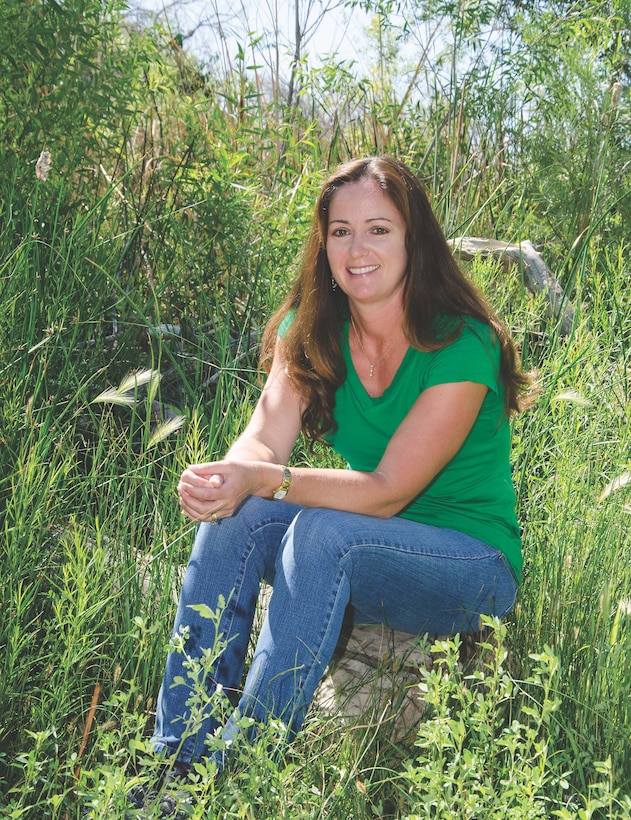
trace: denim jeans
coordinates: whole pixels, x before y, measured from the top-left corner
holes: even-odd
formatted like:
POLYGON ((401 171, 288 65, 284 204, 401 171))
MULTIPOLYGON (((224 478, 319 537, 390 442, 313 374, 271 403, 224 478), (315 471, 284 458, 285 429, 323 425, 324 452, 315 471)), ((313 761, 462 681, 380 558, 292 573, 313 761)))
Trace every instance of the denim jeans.
MULTIPOLYGON (((288 503, 250 497, 233 517, 199 525, 180 596, 174 632, 187 625, 186 654, 200 656, 204 647, 213 646, 216 625, 190 606, 204 604, 215 611, 220 594, 228 601, 219 626, 227 645, 216 662, 208 686, 209 694, 219 685, 238 700, 236 714, 264 721, 272 717, 283 720, 291 740, 300 727, 316 689, 334 652, 348 606, 355 623, 385 623, 391 628, 413 634, 454 634, 479 630, 479 614, 503 616, 513 607, 518 585, 502 552, 464 534, 399 518, 384 519, 320 508, 302 508, 288 503), (261 579, 274 586, 245 684, 240 688, 261 579)), ((182 653, 169 653, 157 707, 152 747, 188 763, 206 754, 204 738, 217 731, 230 740, 236 732, 232 717, 221 731, 215 718, 207 714, 195 734, 185 734, 189 689, 176 681, 187 677, 182 653)))

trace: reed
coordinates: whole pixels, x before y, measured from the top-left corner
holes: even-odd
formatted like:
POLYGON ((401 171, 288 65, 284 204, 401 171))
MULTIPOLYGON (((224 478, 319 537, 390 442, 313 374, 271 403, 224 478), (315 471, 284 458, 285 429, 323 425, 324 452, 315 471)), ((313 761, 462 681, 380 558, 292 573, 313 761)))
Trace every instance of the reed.
MULTIPOLYGON (((185 464, 221 455, 246 421, 260 389, 256 366, 259 334, 298 264, 315 192, 327 168, 352 155, 382 151, 397 154, 424 177, 446 231, 537 241, 577 309, 574 331, 564 339, 517 276, 488 261, 471 263, 470 272, 510 327, 541 387, 536 405, 514 421, 513 465, 525 546, 524 582, 516 610, 483 650, 479 667, 462 670, 456 662, 457 641, 438 647, 445 661, 424 678, 418 692, 431 704, 426 720, 409 742, 392 743, 386 723, 367 716, 343 731, 336 719, 313 710, 297 742, 272 760, 266 752, 276 726, 242 749, 231 777, 217 782, 203 763, 190 776, 198 816, 224 818, 473 818, 484 804, 487 817, 626 818, 631 812, 630 707, 631 597, 629 363, 631 316, 624 225, 628 201, 622 181, 621 121, 626 111, 619 98, 581 132, 581 146, 598 142, 598 163, 580 170, 592 194, 574 214, 563 181, 548 179, 554 132, 576 121, 574 103, 558 107, 560 120, 533 133, 538 118, 521 123, 515 66, 523 67, 529 51, 498 52, 461 74, 472 20, 455 22, 448 75, 422 60, 403 98, 397 98, 399 62, 381 62, 380 84, 341 60, 334 70, 295 69, 301 96, 285 111, 277 84, 272 98, 242 60, 223 78, 182 63, 161 32, 122 32, 115 3, 87 5, 108 15, 98 60, 77 4, 68 0, 58 11, 76 34, 78 69, 99 66, 98 125, 84 128, 91 109, 79 98, 63 123, 43 97, 35 119, 7 120, 7 149, 0 157, 0 633, 0 814, 14 818, 124 817, 126 795, 139 764, 148 762, 147 742, 181 575, 194 530, 180 515, 174 488, 185 464), (48 122, 50 167, 36 164, 48 122)), ((10 86, 25 112, 39 76, 47 77, 46 56, 56 22, 30 19, 24 42, 7 40, 10 0, 0 10, 0 37, 29 82, 7 69, 0 87, 0 111, 7 111, 10 86)), ((327 452, 312 453, 299 443, 293 458, 300 463, 334 463, 327 452)), ((550 37, 558 58, 570 23, 561 19, 550 37)), ((537 41, 536 70, 547 79, 543 39, 537 41)), ((583 93, 598 101, 601 91, 580 71, 583 93)), ((57 61, 50 67, 51 89, 64 68, 57 61)), ((576 42, 564 67, 573 70, 576 42)))

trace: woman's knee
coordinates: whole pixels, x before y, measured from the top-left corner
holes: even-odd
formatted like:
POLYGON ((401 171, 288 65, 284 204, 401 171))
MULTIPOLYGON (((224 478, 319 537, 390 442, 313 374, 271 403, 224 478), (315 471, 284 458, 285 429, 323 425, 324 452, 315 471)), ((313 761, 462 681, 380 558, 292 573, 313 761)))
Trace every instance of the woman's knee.
POLYGON ((318 565, 325 559, 337 564, 343 562, 348 552, 347 539, 348 529, 342 521, 343 515, 337 511, 324 508, 304 508, 296 517, 288 530, 285 540, 285 550, 290 550, 295 561, 302 565, 312 563, 318 565))
POLYGON ((203 522, 198 525, 196 530, 195 545, 202 548, 211 548, 217 543, 227 538, 238 544, 238 540, 244 541, 252 530, 256 529, 257 523, 266 517, 265 500, 257 497, 248 497, 232 516, 221 519, 215 522, 203 522))

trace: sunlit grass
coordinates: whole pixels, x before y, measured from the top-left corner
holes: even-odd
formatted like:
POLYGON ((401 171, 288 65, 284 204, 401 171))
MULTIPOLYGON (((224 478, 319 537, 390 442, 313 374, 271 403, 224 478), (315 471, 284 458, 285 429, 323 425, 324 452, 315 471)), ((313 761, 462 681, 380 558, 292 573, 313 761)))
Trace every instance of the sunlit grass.
MULTIPOLYGON (((246 423, 260 389, 256 371, 257 339, 296 265, 314 191, 328 162, 375 149, 373 131, 386 140, 376 108, 327 148, 286 127, 282 163, 265 146, 279 137, 251 123, 252 152, 243 149, 244 132, 217 136, 206 118, 190 140, 207 159, 198 166, 164 162, 158 173, 173 173, 162 189, 142 164, 141 144, 149 143, 154 124, 124 147, 130 168, 109 188, 96 190, 74 221, 61 215, 62 191, 49 196, 50 179, 34 181, 16 234, 15 208, 0 200, 0 351, 0 814, 17 818, 79 818, 87 805, 97 817, 123 817, 127 790, 144 761, 181 577, 195 528, 180 515, 176 494, 178 475, 187 464, 221 456, 246 423), (166 206, 176 188, 180 197, 172 212, 166 206), (42 225, 40 209, 60 221, 42 225)), ((418 737, 394 744, 387 725, 366 714, 351 729, 314 709, 296 743, 275 759, 266 754, 268 735, 243 748, 232 775, 217 782, 201 763, 188 786, 198 798, 200 818, 416 818, 491 817, 628 818, 631 787, 631 528, 631 304, 625 248, 600 247, 594 238, 593 247, 564 263, 577 318, 572 333, 563 339, 546 316, 543 297, 527 293, 517 272, 476 260, 470 271, 512 331, 528 367, 537 370, 538 403, 514 422, 513 466, 524 539, 524 582, 515 611, 484 653, 487 665, 472 671, 457 667, 454 643, 440 648, 446 659, 423 682, 422 693, 433 705, 418 737)), ((465 164, 453 190, 443 190, 452 164, 440 139, 430 162, 441 214, 451 226, 486 225, 496 204, 512 239, 536 218, 500 196, 502 184, 465 164)), ((298 444, 293 458, 307 464, 339 464, 330 454, 298 444)))
MULTIPOLYGON (((155 425, 151 411, 160 398, 160 372, 139 360, 135 369, 108 388, 106 371, 82 385, 75 367, 60 404, 52 400, 36 362, 55 363, 48 345, 32 351, 27 391, 17 381, 3 406, 5 450, 2 608, 5 613, 0 701, 3 705, 1 766, 8 816, 63 816, 79 816, 82 801, 91 802, 98 812, 120 811, 137 762, 143 758, 181 572, 192 539, 192 527, 180 518, 174 493, 178 474, 186 463, 218 454, 244 424, 258 390, 255 375, 227 366, 212 398, 212 412, 198 404, 155 425), (78 758, 94 691, 99 696, 92 731, 78 758)), ((513 683, 496 695, 514 717, 520 713, 512 700, 523 687, 530 692, 546 751, 536 789, 531 778, 513 800, 523 816, 579 817, 578 809, 604 794, 612 817, 624 817, 623 792, 628 784, 631 673, 627 661, 631 647, 631 545, 628 534, 631 441, 625 348, 611 351, 609 315, 604 306, 581 319, 571 340, 548 337, 535 351, 541 392, 537 405, 515 422, 514 468, 525 543, 524 586, 502 641, 513 683), (556 666, 547 690, 555 705, 548 713, 538 699, 531 655, 540 655, 546 647, 556 666)), ((441 787, 439 768, 428 768, 412 745, 393 745, 386 728, 367 723, 341 733, 334 719, 313 712, 299 740, 276 763, 244 748, 244 763, 220 789, 201 770, 194 790, 201 805, 221 806, 220 817, 415 817, 433 789, 441 787)), ((489 264, 476 267, 476 277, 504 306, 509 323, 525 333, 539 302, 489 264)), ((528 727, 511 738, 525 756, 528 727)), ((296 457, 316 464, 318 456, 297 449, 296 457)), ((452 778, 465 778, 464 771, 452 769, 452 778)), ((461 742, 448 734, 440 743, 461 742)), ((423 729, 427 745, 432 724, 423 729)))

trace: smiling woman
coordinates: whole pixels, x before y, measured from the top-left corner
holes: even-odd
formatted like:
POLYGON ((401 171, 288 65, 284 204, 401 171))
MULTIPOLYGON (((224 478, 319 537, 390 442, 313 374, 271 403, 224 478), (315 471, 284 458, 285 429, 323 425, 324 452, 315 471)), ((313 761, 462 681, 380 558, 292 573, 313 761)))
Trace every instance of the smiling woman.
POLYGON ((420 183, 406 166, 387 156, 354 161, 337 169, 321 190, 299 277, 265 332, 262 361, 269 375, 250 422, 222 461, 192 465, 182 475, 178 489, 183 514, 200 523, 181 592, 173 635, 186 637, 186 655, 169 655, 157 707, 153 745, 157 753, 174 756, 181 769, 207 753, 208 735, 220 734, 226 753, 211 753, 221 770, 246 717, 256 723, 282 720, 288 741, 295 736, 337 644, 345 616, 357 623, 383 623, 402 632, 451 634, 477 631, 482 614, 502 617, 513 607, 521 565, 521 544, 509 464, 510 437, 508 419, 528 381, 519 368, 514 346, 499 321, 456 265, 420 183), (184 665, 213 645, 215 626, 227 643, 208 678, 209 695, 219 687, 234 701, 235 714, 222 726, 210 708, 202 721, 190 719, 184 665), (299 433, 328 442, 349 463, 346 470, 286 466, 299 433), (274 587, 244 687, 240 687, 261 580, 274 587), (220 599, 228 600, 218 626, 198 615, 201 607, 214 609, 220 599))
POLYGON ((364 387, 373 395, 381 395, 390 383, 409 345, 402 331, 401 320, 403 314, 402 301, 407 267, 406 224, 393 202, 374 179, 364 178, 341 188, 331 202, 327 238, 327 257, 334 280, 348 299, 353 333, 349 338, 355 368, 361 379, 367 377, 372 381, 364 387))

